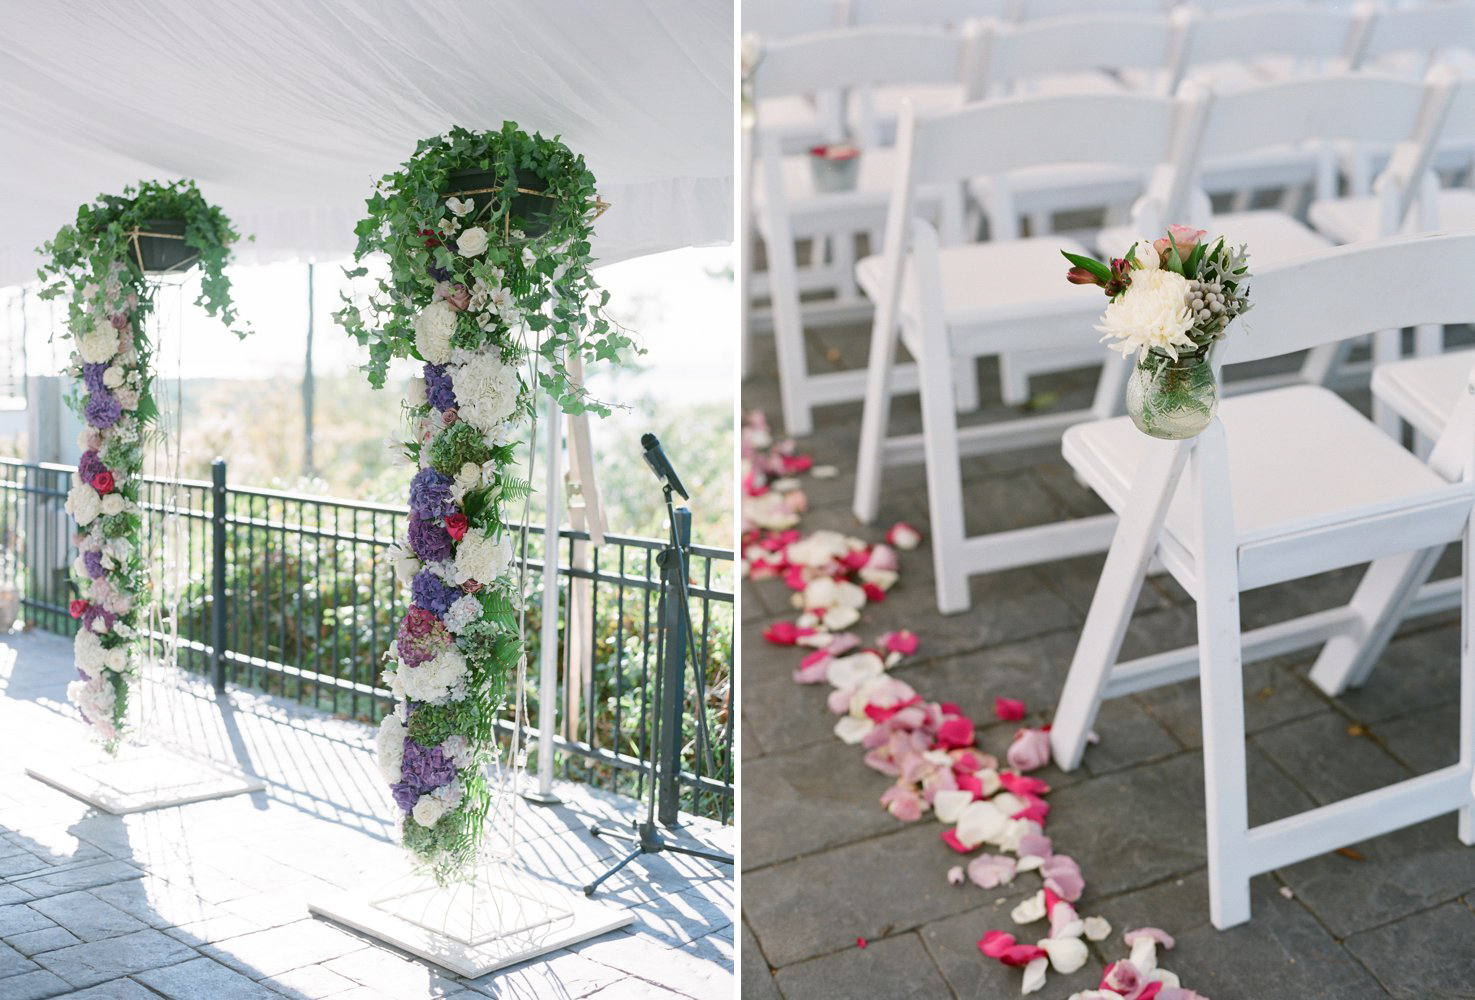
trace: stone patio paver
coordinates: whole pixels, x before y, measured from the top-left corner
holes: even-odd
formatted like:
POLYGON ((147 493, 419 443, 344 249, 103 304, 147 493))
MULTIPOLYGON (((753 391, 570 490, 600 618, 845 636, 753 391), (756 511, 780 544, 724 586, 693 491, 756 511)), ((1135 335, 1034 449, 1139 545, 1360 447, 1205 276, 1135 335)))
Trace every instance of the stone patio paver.
MULTIPOLYGON (((1094 724, 1102 740, 1070 776, 1050 767, 1038 773, 1055 787, 1048 830, 1056 848, 1082 862, 1087 889, 1077 908, 1112 921, 1114 937, 1093 946, 1088 969, 1068 977, 1052 974, 1040 997, 1055 1000, 1095 986, 1104 963, 1126 955, 1121 932, 1152 923, 1179 939, 1162 963, 1212 1000, 1271 1000, 1475 997, 1475 850, 1459 845, 1449 816, 1354 847, 1361 861, 1334 853, 1254 879, 1251 923, 1222 933, 1207 921, 1200 708, 1197 681, 1187 681, 1110 702, 1094 724)), ((1020 974, 980 956, 975 943, 992 926, 1014 930, 1007 910, 1039 881, 1029 874, 996 891, 948 887, 944 876, 957 857, 938 842, 940 824, 898 824, 877 802, 890 780, 861 765, 862 751, 834 738, 823 686, 803 689, 788 680, 800 656, 761 640, 763 627, 791 614, 782 582, 747 582, 743 589, 743 800, 744 804, 743 993, 754 1000, 916 995, 990 1000, 1018 995, 1020 974)), ((1052 715, 1103 560, 1098 554, 971 579, 972 609, 949 617, 936 613, 922 466, 887 469, 881 516, 874 525, 858 525, 850 508, 860 405, 820 407, 816 432, 798 448, 841 471, 834 479, 803 479, 810 506, 801 530, 828 528, 878 541, 895 520, 906 519, 924 531, 923 546, 901 554, 901 580, 882 603, 867 607, 854 633, 867 642, 886 629, 909 627, 921 637, 921 649, 895 671, 927 699, 955 701, 976 721, 983 749, 1002 755, 1015 727, 992 719, 995 695, 1023 698, 1036 726, 1052 715)), ((1363 689, 1331 700, 1308 681, 1311 651, 1245 667, 1251 822, 1262 823, 1347 794, 1455 762, 1458 742, 1458 620, 1446 614, 1407 621, 1363 689)), ((964 489, 971 531, 1031 524, 1060 509, 1080 517, 1104 509, 1074 478, 1055 445, 964 460, 964 489)), ((1124 645, 1124 659, 1194 643, 1194 606, 1178 584, 1163 576, 1148 579, 1124 645)), ((1243 595, 1243 621, 1251 627, 1344 602, 1361 574, 1356 568, 1243 595)), ((758 336, 743 406, 763 410, 781 435, 771 338, 758 336)), ((841 360, 817 358, 816 371, 864 365, 870 329, 860 326, 817 333, 841 360)), ((1094 371, 1035 378, 1034 391, 1080 400, 1094 387, 1094 371)), ((962 423, 1015 415, 998 401, 996 367, 981 364, 982 412, 962 423)), ((894 431, 920 428, 915 395, 896 399, 894 431)), ((1348 397, 1365 411, 1370 397, 1364 389, 1348 397)), ((1455 568, 1448 552, 1439 572, 1455 568)))

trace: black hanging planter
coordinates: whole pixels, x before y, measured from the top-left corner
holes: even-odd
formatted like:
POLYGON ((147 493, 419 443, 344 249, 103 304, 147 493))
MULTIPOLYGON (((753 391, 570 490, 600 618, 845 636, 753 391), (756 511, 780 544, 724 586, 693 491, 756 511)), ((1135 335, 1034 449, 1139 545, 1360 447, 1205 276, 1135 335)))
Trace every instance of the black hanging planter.
POLYGON ((184 241, 186 226, 182 219, 169 220, 145 220, 132 235, 133 251, 135 261, 145 273, 164 273, 185 271, 198 260, 199 252, 184 241))
MULTIPOLYGON (((542 193, 546 191, 547 183, 545 179, 527 173, 518 178, 517 189, 511 196, 510 211, 503 221, 504 239, 512 229, 520 230, 529 237, 537 237, 546 233, 550 226, 550 218, 554 207, 552 198, 542 193)), ((465 169, 450 172, 444 197, 473 198, 476 202, 478 216, 488 197, 502 198, 501 185, 496 173, 490 170, 465 169)))

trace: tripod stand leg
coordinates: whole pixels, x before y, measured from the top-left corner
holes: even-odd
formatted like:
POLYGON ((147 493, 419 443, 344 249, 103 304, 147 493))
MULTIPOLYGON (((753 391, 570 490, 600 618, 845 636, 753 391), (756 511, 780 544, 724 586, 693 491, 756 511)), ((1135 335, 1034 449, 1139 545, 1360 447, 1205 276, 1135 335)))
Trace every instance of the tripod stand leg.
POLYGON ((664 851, 696 857, 732 866, 734 859, 730 856, 719 852, 681 846, 667 842, 663 847, 664 851))
POLYGON ((643 847, 637 847, 618 863, 591 883, 585 886, 583 891, 586 897, 591 897, 600 885, 618 872, 632 861, 643 853, 643 847))
POLYGON ((633 843, 639 843, 640 839, 637 835, 623 831, 609 829, 594 825, 589 828, 589 832, 596 837, 611 837, 620 840, 633 843))

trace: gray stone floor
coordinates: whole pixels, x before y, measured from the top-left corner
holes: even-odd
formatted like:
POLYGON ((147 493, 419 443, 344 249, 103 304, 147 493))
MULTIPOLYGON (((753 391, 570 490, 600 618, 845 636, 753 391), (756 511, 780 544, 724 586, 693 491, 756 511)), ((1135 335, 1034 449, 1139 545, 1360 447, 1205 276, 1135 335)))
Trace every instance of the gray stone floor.
MULTIPOLYGON (((669 854, 637 863, 614 878, 598 896, 635 914, 632 927, 473 981, 459 978, 308 914, 306 900, 327 890, 382 884, 402 861, 402 851, 392 841, 392 804, 371 759, 371 730, 247 692, 232 692, 220 702, 207 692, 177 690, 154 711, 154 725, 266 779, 265 792, 118 817, 105 814, 24 774, 26 764, 75 753, 86 737, 63 692, 73 673, 69 641, 30 632, 0 637, 0 996, 5 1000, 68 996, 105 1000, 281 1000, 414 1000, 425 997, 601 998, 660 997, 727 998, 733 994, 735 888, 731 870, 669 854)), ((586 831, 592 821, 621 822, 638 808, 633 801, 573 784, 559 784, 560 806, 522 808, 520 857, 530 871, 576 890, 617 854, 586 831)), ((736 838, 732 828, 692 819, 680 834, 731 852, 736 838)))
MULTIPOLYGON (((1179 946, 1162 960, 1190 987, 1215 1000, 1475 997, 1475 851, 1457 843, 1453 815, 1257 878, 1252 922, 1222 933, 1207 922, 1198 683, 1188 682, 1108 703, 1095 727, 1102 738, 1076 773, 1037 772, 1055 787, 1048 833, 1082 864, 1087 886, 1079 911, 1108 917, 1117 932, 1109 950, 1096 949, 1088 968, 1070 977, 1052 976, 1041 996, 1053 999, 1096 986, 1104 963, 1122 955, 1119 932, 1148 923, 1176 934, 1179 946)), ((792 684, 796 653, 764 644, 761 629, 786 613, 787 592, 779 582, 746 583, 743 591, 742 995, 754 998, 1017 997, 1021 975, 979 955, 975 942, 990 927, 1009 928, 1007 910, 1039 884, 1030 878, 995 891, 947 885, 944 874, 957 857, 939 841, 937 823, 899 824, 877 805, 887 781, 832 735, 825 689, 792 684)), ((1247 668, 1251 822, 1258 823, 1456 762, 1458 619, 1445 615, 1407 623, 1366 686, 1344 698, 1328 699, 1306 679, 1309 655, 1289 656, 1247 668)), ((994 695, 1025 699, 1035 725, 1049 719, 1105 556, 1086 557, 972 579, 973 610, 946 618, 936 613, 927 543, 902 557, 902 580, 885 602, 868 608, 855 632, 867 641, 886 629, 909 627, 921 635, 920 653, 896 671, 928 699, 957 701, 979 723, 983 748, 1002 755, 1015 725, 993 722, 994 695)), ((1056 447, 965 461, 970 532, 1026 525, 1105 509, 1072 478, 1056 447)), ((804 481, 812 505, 803 528, 830 527, 875 539, 897 519, 926 528, 926 492, 921 465, 888 471, 878 525, 860 526, 849 512, 859 404, 824 407, 801 449, 842 470, 838 479, 804 481)), ((1192 602, 1165 576, 1145 587, 1127 642, 1128 657, 1193 642, 1192 602)), ((1246 628, 1345 602, 1361 571, 1353 570, 1245 595, 1246 628)), ((814 331, 809 348, 815 371, 863 364, 866 335, 854 329, 814 331)), ((760 335, 742 401, 780 424, 771 338, 760 335)), ((1036 381, 1046 405, 1075 406, 1090 396, 1094 372, 1036 381)), ((993 367, 983 365, 984 419, 1004 417, 993 367)), ((921 429, 914 396, 901 398, 895 427, 921 429)))

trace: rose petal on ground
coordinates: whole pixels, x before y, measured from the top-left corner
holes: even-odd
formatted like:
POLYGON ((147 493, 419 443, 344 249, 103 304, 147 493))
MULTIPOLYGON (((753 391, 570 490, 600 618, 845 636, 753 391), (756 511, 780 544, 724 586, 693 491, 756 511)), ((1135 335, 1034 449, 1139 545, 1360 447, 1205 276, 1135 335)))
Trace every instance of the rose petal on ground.
POLYGON ((937 735, 937 741, 940 746, 950 749, 972 746, 975 738, 974 726, 971 720, 965 717, 954 716, 945 720, 938 730, 937 735))
POLYGON ((777 622, 765 629, 763 636, 768 642, 778 645, 793 645, 802 637, 814 634, 814 629, 801 628, 790 622, 777 622))
POLYGON ((1127 960, 1120 960, 1106 967, 1100 984, 1101 988, 1113 990, 1132 1000, 1137 1000, 1144 984, 1143 978, 1136 966, 1127 960))
POLYGON ((858 948, 863 949, 867 947, 868 941, 863 937, 858 937, 856 940, 856 944, 858 948))
POLYGON ((886 539, 889 544, 898 549, 910 551, 918 547, 921 541, 921 534, 909 525, 903 522, 898 522, 887 532, 886 539))
POLYGON ((978 844, 968 845, 959 839, 955 829, 950 828, 944 831, 941 835, 941 840, 956 852, 966 854, 971 852, 977 848, 978 844))
POLYGON ((864 567, 865 569, 874 571, 894 573, 899 570, 899 558, 895 549, 885 544, 876 544, 871 550, 864 567))
POLYGON ((856 688, 868 681, 885 674, 884 664, 879 656, 869 651, 861 651, 835 660, 830 665, 828 672, 828 680, 835 688, 856 688))
POLYGON ((1021 838, 1020 847, 1021 854, 1035 855, 1042 859, 1052 856, 1052 845, 1049 837, 1041 835, 1031 835, 1021 838))
POLYGON ((1040 989, 1045 985, 1046 977, 1046 970, 1049 963, 1048 958, 1042 957, 1031 960, 1025 967, 1021 985, 1021 993, 1025 995, 1032 993, 1040 989))
POLYGON ((1055 854, 1042 865, 1041 872, 1047 886, 1060 897, 1072 903, 1079 899, 1084 887, 1084 881, 1078 863, 1068 855, 1055 854))
POLYGON ((1013 794, 1021 796, 1048 794, 1051 790, 1049 785, 1041 779, 1018 774, 1010 771, 999 772, 999 779, 1003 788, 1013 794))
POLYGON ((891 815, 900 820, 909 822, 919 820, 922 814, 922 801, 920 796, 912 785, 900 782, 887 789, 880 799, 881 803, 891 815))
POLYGON ((1029 924, 1045 918, 1045 903, 1043 891, 1039 891, 1018 904, 1011 912, 1011 919, 1018 924, 1029 924))
POLYGON ((845 715, 837 722, 834 728, 835 735, 847 744, 852 745, 858 744, 875 726, 874 722, 868 718, 845 715))
POLYGON ((1026 772, 1040 768, 1050 761, 1049 735, 1045 730, 1026 728, 1018 731, 1006 755, 1010 766, 1021 772, 1026 772))
POLYGON ((990 841, 1003 832, 1010 819, 988 800, 973 801, 964 809, 957 822, 957 836, 960 841, 974 847, 986 841, 990 841))
POLYGON ((1091 916, 1084 919, 1084 932, 1087 939, 1093 941, 1102 941, 1111 935, 1111 924, 1105 918, 1098 916, 1091 916))
POLYGON ((1052 937, 1037 943, 1045 950, 1055 971, 1062 974, 1071 974, 1084 966, 1089 959, 1089 951, 1085 943, 1076 937, 1052 937))
POLYGON ((1149 938, 1166 949, 1171 950, 1175 945, 1175 939, 1168 933, 1158 928, 1149 926, 1127 931, 1123 937, 1126 944, 1130 947, 1134 947, 1138 939, 1144 937, 1149 938))
POLYGON ((1020 855, 1017 865, 1016 872, 1024 872, 1038 870, 1043 864, 1044 859, 1036 855, 1024 854, 1020 855))
POLYGON ((919 646, 919 639, 914 633, 908 630, 900 630, 885 632, 879 640, 886 650, 905 655, 915 654, 919 646))
POLYGON ((829 667, 835 658, 826 650, 816 650, 805 656, 800 665, 793 673, 792 678, 795 683, 804 684, 814 684, 827 682, 829 667))
POLYGON ((1094 990, 1081 991, 1071 995, 1067 1000, 1125 1000, 1122 996, 1114 991, 1106 989, 1092 989, 1094 990))
POLYGON ((1007 932, 995 929, 986 932, 978 943, 979 950, 988 957, 998 958, 1004 954, 1009 948, 1014 946, 1016 940, 1014 936, 1007 932))
POLYGON ((950 884, 956 886, 962 885, 967 880, 962 866, 954 865, 947 871, 947 879, 950 884))
POLYGON ((973 793, 961 788, 957 790, 945 790, 937 792, 933 800, 933 807, 939 821, 948 824, 956 823, 963 811, 973 800, 973 793))
POLYGON ((1145 977, 1150 975, 1157 967, 1156 942, 1152 937, 1138 937, 1132 946, 1129 960, 1145 977))
POLYGON ((859 610, 849 607, 832 607, 825 614, 824 619, 825 627, 831 631, 842 631, 849 628, 858 622, 860 618, 859 610))
POLYGON ((1178 987, 1182 985, 1177 974, 1160 967, 1155 969, 1149 974, 1149 978, 1153 981, 1161 983, 1164 990, 1170 987, 1178 987))
POLYGON ((997 696, 994 702, 994 711, 997 718, 1003 721, 1018 721, 1024 718, 1025 712, 1025 706, 1024 701, 997 696))
POLYGON ((831 465, 819 465, 813 467, 810 472, 810 475, 817 479, 826 479, 835 478, 839 473, 838 467, 831 465))
POLYGON ((982 888, 989 889, 1011 882, 1015 875, 1015 863, 1013 859, 1001 855, 983 854, 970 861, 967 867, 967 875, 970 881, 982 888))

